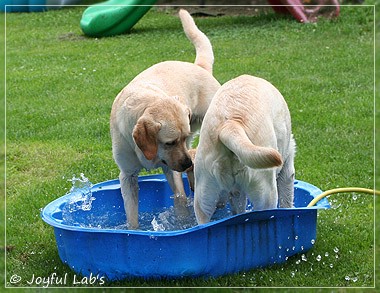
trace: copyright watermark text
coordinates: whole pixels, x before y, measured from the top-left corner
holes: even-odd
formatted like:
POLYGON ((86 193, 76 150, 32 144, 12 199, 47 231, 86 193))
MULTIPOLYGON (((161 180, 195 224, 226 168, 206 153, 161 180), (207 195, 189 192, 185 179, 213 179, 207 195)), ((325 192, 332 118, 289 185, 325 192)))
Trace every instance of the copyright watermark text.
MULTIPOLYGON (((79 285, 103 285, 106 280, 104 276, 100 277, 99 275, 95 275, 91 273, 89 277, 79 277, 75 275, 71 278, 66 272, 63 276, 59 276, 55 273, 50 274, 52 275, 46 276, 37 276, 33 274, 31 278, 25 281, 27 285, 33 286, 37 286, 45 288, 52 286, 79 285)), ((23 281, 21 276, 17 275, 18 274, 14 274, 9 278, 9 283, 14 285, 19 284, 23 281)))

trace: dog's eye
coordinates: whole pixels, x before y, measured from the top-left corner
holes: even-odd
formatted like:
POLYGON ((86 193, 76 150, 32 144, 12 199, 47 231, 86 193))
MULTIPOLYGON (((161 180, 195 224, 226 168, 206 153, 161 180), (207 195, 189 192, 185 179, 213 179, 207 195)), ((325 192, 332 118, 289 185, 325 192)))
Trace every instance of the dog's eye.
POLYGON ((173 141, 165 143, 166 146, 174 146, 176 144, 176 140, 173 141))

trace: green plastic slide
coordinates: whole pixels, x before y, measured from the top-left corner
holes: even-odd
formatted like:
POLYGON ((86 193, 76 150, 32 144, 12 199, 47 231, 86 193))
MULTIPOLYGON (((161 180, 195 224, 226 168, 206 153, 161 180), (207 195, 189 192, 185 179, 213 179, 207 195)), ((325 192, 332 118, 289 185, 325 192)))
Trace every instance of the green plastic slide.
POLYGON ((84 11, 80 22, 80 26, 84 34, 93 37, 99 37, 112 36, 128 32, 149 10, 153 6, 157 0, 111 0, 90 6, 84 11))

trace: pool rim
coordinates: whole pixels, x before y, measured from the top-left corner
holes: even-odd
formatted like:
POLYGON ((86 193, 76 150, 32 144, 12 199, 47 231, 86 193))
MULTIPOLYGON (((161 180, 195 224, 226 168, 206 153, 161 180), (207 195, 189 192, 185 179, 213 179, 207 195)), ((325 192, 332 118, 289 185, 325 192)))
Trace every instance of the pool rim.
MULTIPOLYGON (((53 216, 53 215, 62 211, 61 206, 68 201, 69 198, 72 197, 72 193, 68 193, 48 203, 41 211, 41 217, 43 221, 55 228, 78 232, 97 233, 105 233, 130 234, 146 236, 174 236, 191 233, 195 231, 202 230, 209 227, 221 224, 225 222, 232 221, 237 218, 242 217, 258 216, 258 212, 265 219, 267 219, 266 214, 270 213, 279 217, 287 217, 284 212, 299 213, 310 211, 310 210, 329 209, 330 205, 325 197, 314 206, 310 207, 282 208, 247 212, 242 214, 233 215, 207 223, 195 226, 181 230, 163 231, 134 230, 126 229, 113 229, 107 228, 85 227, 76 226, 64 224, 53 216)), ((299 180, 295 180, 294 184, 294 188, 301 189, 309 192, 309 196, 315 197, 322 193, 322 190, 315 186, 307 182, 299 180)), ((94 184, 91 188, 91 191, 107 190, 106 186, 120 185, 118 178, 94 184)), ((164 174, 155 174, 153 175, 149 175, 139 176, 139 181, 149 180, 166 181, 164 174)))

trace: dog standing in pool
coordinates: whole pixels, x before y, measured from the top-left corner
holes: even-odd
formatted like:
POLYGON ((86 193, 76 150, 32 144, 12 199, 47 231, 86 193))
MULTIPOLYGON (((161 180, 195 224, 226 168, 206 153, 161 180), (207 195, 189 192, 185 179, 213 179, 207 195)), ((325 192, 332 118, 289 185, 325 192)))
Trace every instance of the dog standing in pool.
POLYGON ((195 183, 194 208, 198 224, 209 222, 217 206, 223 206, 229 199, 233 214, 245 212, 247 196, 256 210, 261 210, 279 207, 289 208, 293 206, 294 194, 294 174, 295 142, 292 135, 290 114, 286 102, 278 90, 271 84, 263 79, 247 75, 242 75, 224 84, 216 93, 204 118, 200 133, 200 138, 195 159, 194 169, 195 183))
POLYGON ((143 168, 149 169, 162 167, 174 195, 174 206, 176 214, 180 216, 188 216, 189 214, 181 173, 192 166, 192 161, 187 149, 187 140, 190 135, 200 124, 216 91, 220 88, 219 82, 213 77, 212 72, 214 58, 211 44, 207 36, 198 29, 189 13, 184 10, 180 10, 179 14, 185 33, 196 49, 196 58, 194 63, 175 61, 168 61, 159 63, 147 69, 135 77, 118 95, 113 104, 110 119, 113 156, 120 170, 119 176, 126 214, 128 227, 132 229, 138 229, 138 173, 143 168))

